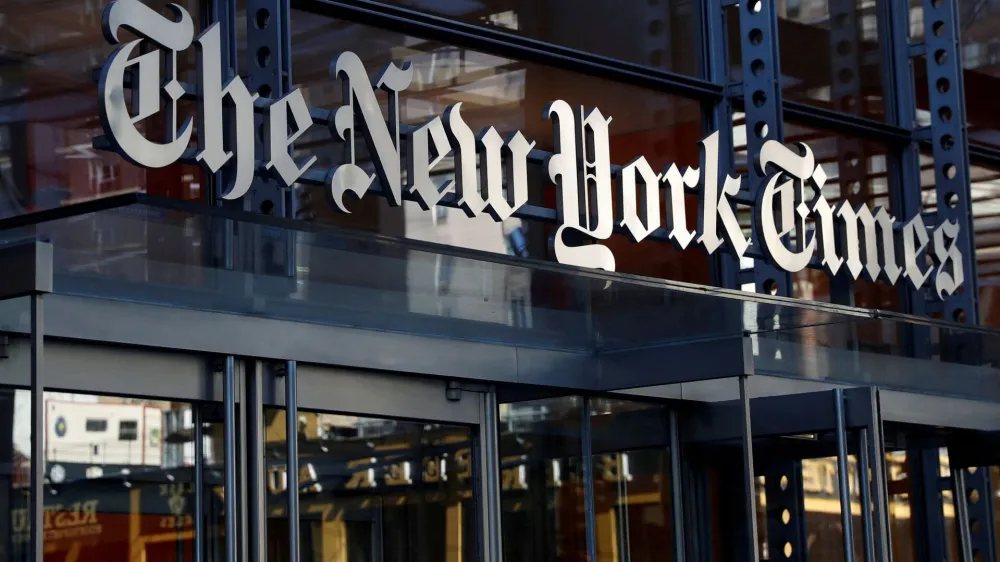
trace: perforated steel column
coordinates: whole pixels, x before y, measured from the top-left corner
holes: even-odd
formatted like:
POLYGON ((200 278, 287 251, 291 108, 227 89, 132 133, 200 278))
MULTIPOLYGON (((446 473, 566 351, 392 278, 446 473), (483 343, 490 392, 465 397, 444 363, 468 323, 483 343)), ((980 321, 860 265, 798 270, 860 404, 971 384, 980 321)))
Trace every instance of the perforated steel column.
MULTIPOLYGON (((783 139, 783 125, 777 31, 777 12, 775 0, 750 0, 739 3, 740 32, 742 53, 742 91, 745 109, 747 149, 749 155, 757 155, 765 141, 783 139)), ((756 291, 786 296, 792 296, 792 275, 758 258, 751 269, 741 273, 740 285, 752 281, 756 291)), ((766 181, 765 171, 759 169, 757 163, 752 160, 748 163, 748 180, 738 200, 745 204, 755 205, 758 193, 766 181)), ((755 239, 751 248, 763 248, 763 243, 755 239)), ((756 232, 755 224, 751 231, 756 232)))
POLYGON ((965 473, 961 479, 953 479, 953 483, 962 483, 962 488, 954 490, 956 507, 960 506, 959 499, 960 494, 964 500, 968 518, 967 539, 968 550, 971 554, 971 561, 980 562, 995 562, 997 558, 996 551, 997 547, 994 520, 995 516, 993 506, 993 492, 989 467, 980 467, 972 469, 955 469, 965 473))
MULTIPOLYGON (((258 93, 262 98, 279 99, 291 90, 290 33, 290 10, 288 0, 246 0, 246 29, 247 45, 246 78, 249 91, 258 93)), ((251 201, 249 210, 275 216, 294 217, 294 202, 290 189, 281 185, 280 181, 266 174, 258 174, 247 197, 251 201)), ((255 150, 259 159, 266 153, 263 136, 266 132, 266 113, 258 113, 255 118, 255 150)))
MULTIPOLYGON (((924 0, 924 40, 931 126, 929 135, 934 161, 934 173, 937 201, 935 216, 931 224, 940 225, 951 222, 960 227, 955 243, 962 255, 961 263, 945 264, 942 271, 964 279, 963 289, 930 306, 931 310, 939 309, 946 319, 958 322, 978 323, 977 284, 974 253, 967 135, 965 128, 965 115, 957 5, 956 0, 924 0)), ((929 292, 935 297, 941 297, 932 285, 929 292)), ((943 273, 939 268, 937 278, 943 273)))
POLYGON ((807 552, 806 527, 801 461, 784 461, 770 464, 764 473, 765 483, 767 526, 767 542, 771 560, 786 560, 790 562, 804 562, 808 560, 807 552))
MULTIPOLYGON (((831 66, 831 101, 835 109, 854 115, 862 115, 863 105, 861 82, 860 45, 858 27, 858 13, 855 0, 829 0, 828 4, 830 23, 829 43, 831 66)), ((870 196, 870 187, 868 179, 868 165, 863 140, 836 135, 837 174, 840 191, 838 199, 846 199, 854 209, 867 204, 870 196)), ((854 305, 853 279, 844 268, 831 282, 831 300, 836 303, 854 305)))

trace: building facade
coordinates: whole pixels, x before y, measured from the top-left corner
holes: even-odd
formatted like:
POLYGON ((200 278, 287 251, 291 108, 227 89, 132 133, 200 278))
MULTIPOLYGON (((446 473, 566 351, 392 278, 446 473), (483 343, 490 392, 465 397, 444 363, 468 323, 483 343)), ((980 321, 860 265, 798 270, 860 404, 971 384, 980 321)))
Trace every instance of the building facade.
POLYGON ((1000 121, 989 93, 1000 62, 1000 3, 990 0, 204 0, 54 0, 0 5, 0 561, 368 562, 729 561, 995 562, 1000 555, 1000 173, 1000 121))

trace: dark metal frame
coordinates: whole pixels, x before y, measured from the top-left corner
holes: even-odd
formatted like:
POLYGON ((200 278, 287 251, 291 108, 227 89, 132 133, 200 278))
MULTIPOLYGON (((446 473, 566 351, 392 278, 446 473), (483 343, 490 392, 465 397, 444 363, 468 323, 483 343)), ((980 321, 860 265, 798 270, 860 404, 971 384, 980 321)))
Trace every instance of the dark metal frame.
MULTIPOLYGON (((722 163, 732 165, 732 110, 736 106, 745 110, 749 153, 755 153, 765 139, 782 138, 784 119, 889 144, 891 205, 905 217, 921 211, 919 150, 929 147, 934 154, 939 206, 929 225, 948 219, 960 221, 966 290, 941 302, 901 285, 905 313, 943 312, 947 318, 975 324, 977 317, 975 262, 968 178, 970 148, 965 132, 957 14, 953 1, 925 2, 926 40, 917 46, 907 44, 908 14, 879 2, 879 31, 886 100, 896 100, 887 107, 887 123, 782 100, 776 0, 743 1, 737 11, 742 51, 743 82, 729 85, 725 17, 734 0, 703 0, 699 16, 703 78, 696 78, 633 64, 369 0, 247 0, 247 53, 237 53, 236 0, 204 1, 202 23, 223 22, 224 51, 231 78, 236 73, 238 56, 247 56, 247 83, 266 97, 291 90, 290 4, 304 10, 700 100, 705 114, 705 131, 718 130, 729 153, 722 163), (929 131, 913 128, 915 94, 908 69, 912 56, 926 53, 933 119, 929 131), (947 92, 936 87, 939 79, 950 80, 947 92), (956 175, 944 174, 946 164, 955 166, 956 175), (946 53, 940 64, 935 57, 940 50, 946 53), (255 17, 265 9, 270 18, 255 17)), ((284 403, 289 431, 287 458, 296 459, 297 398, 308 399, 299 389, 313 381, 303 360, 308 356, 259 358, 252 351, 227 349, 217 360, 223 388, 200 388, 199 399, 222 401, 225 422, 226 560, 261 558, 263 529, 260 419, 264 403, 284 403), (269 395, 263 381, 281 370, 285 383, 282 399, 269 395), (282 361, 279 370, 262 359, 282 361)), ((864 512, 865 562, 890 561, 880 396, 872 389, 837 390, 827 393, 795 396, 818 409, 796 421, 835 432, 841 477, 841 500, 847 521, 846 476, 850 431, 855 431, 861 470, 871 463, 873 480, 862 487, 864 504, 875 508, 864 512)), ((744 560, 757 561, 754 437, 776 430, 792 431, 788 416, 754 416, 755 410, 785 412, 785 398, 750 398, 743 354, 744 341, 738 339, 717 374, 739 375, 738 417, 725 427, 741 443, 746 526, 744 560)), ((502 561, 497 442, 497 389, 465 383, 459 392, 475 401, 480 550, 486 562, 502 561)), ((33 457, 42 458, 41 433, 43 335, 41 295, 51 290, 51 248, 34 243, 31 288, 9 289, 18 278, 0 278, 0 300, 23 294, 31 297, 30 327, 33 457)), ((693 438, 683 423, 714 412, 724 419, 730 415, 710 409, 690 418, 671 411, 670 428, 675 522, 690 521, 693 528, 704 527, 700 511, 688 503, 703 498, 704 485, 681 456, 681 442, 693 438)), ((970 489, 991 490, 987 469, 973 475, 955 471, 953 483, 960 512, 965 562, 977 551, 994 561, 993 534, 988 532, 982 545, 969 533, 971 519, 992 530, 992 501, 968 507, 965 495, 970 489)), ((791 276, 757 259, 753 269, 743 271, 732 256, 722 255, 713 262, 713 280, 731 290, 751 282, 757 291, 791 296, 791 276)), ((290 192, 265 175, 238 208, 294 219, 295 205, 290 192)), ((587 506, 588 554, 595 557, 589 408, 584 406, 582 425, 587 506)), ((44 463, 35 463, 32 472, 32 559, 41 561, 41 484, 44 478, 44 463)), ((774 506, 792 507, 792 522, 802 522, 799 465, 769 465, 765 475, 792 472, 787 501, 774 506)), ((705 559, 704 534, 678 526, 675 557, 705 559)), ((196 561, 204 557, 201 470, 196 470, 196 561)), ((220 354, 216 341, 196 343, 184 334, 171 336, 179 349, 220 354)), ((739 201, 752 205, 764 175, 749 162, 749 181, 739 201)), ((575 358, 557 351, 535 360, 574 369, 583 365, 575 358)), ((378 386, 380 375, 345 373, 339 382, 378 386)), ((467 365, 458 365, 453 373, 442 373, 442 366, 428 363, 413 370, 471 378, 467 365)), ((1000 150, 973 146, 977 161, 1000 165, 1000 150)), ((202 464, 202 412, 195 407, 196 463, 202 464)), ((0 250, 0 262, 6 265, 24 259, 23 248, 0 250)), ((850 304, 852 287, 836 283, 835 302, 850 304)), ((114 345, 142 345, 119 331, 114 345)), ((55 332, 69 339, 79 326, 60 325, 55 332)), ((847 560, 853 560, 852 533, 844 532, 847 560)), ((80 306, 73 298, 56 297, 54 306, 80 306)), ((288 494, 289 514, 297 514, 297 493, 288 494)), ((911 343, 919 350, 924 335, 915 327, 911 343)), ((289 470, 289 490, 297 490, 297 471, 289 470)), ((799 536, 793 552, 803 554, 800 526, 793 525, 799 536)), ((613 391, 596 383, 581 388, 592 392, 613 391)), ((836 0, 838 10, 849 14, 851 2, 836 0)), ((297 543, 292 541, 289 561, 298 561, 297 543)), ((509 382, 531 381, 516 370, 509 382)), ((260 323, 264 331, 291 323, 260 323)), ((631 376, 633 387, 653 379, 631 376)), ((549 221, 555 216, 538 210, 536 218, 549 221)), ((502 381, 485 372, 484 383, 502 381)), ((854 68, 846 57, 837 68, 854 68)), ((637 365, 629 364, 621 373, 625 377, 637 365)), ((189 323, 198 314, 181 313, 189 323)), ((223 179, 220 173, 212 178, 216 187, 223 179)), ((751 298, 765 304, 767 296, 751 298)), ((436 415, 427 408, 419 415, 436 415)))

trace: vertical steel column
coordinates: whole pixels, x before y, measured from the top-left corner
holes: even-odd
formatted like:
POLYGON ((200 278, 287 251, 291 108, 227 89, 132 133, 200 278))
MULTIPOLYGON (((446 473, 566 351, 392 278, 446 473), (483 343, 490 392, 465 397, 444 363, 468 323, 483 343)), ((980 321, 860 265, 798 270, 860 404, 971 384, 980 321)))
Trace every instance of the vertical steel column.
POLYGON ((951 470, 952 485, 954 492, 954 505, 956 514, 961 555, 962 562, 973 562, 973 550, 970 537, 970 524, 968 510, 968 501, 965 480, 965 469, 951 470))
POLYGON ((204 503, 205 498, 204 489, 204 434, 202 404, 194 404, 192 408, 194 449, 193 477, 194 495, 194 562, 203 562, 205 549, 205 527, 204 520, 205 516, 204 503))
MULTIPOLYGON (((742 90, 744 105, 748 156, 758 154, 765 141, 783 139, 783 125, 777 28, 777 0, 746 0, 739 4, 742 57, 742 90)), ((792 297, 792 275, 760 259, 756 259, 752 270, 744 271, 741 275, 753 280, 756 291, 792 297)), ((758 163, 751 158, 748 162, 748 181, 745 192, 737 199, 746 204, 756 204, 758 193, 766 180, 765 170, 759 169, 758 163)), ((751 217, 753 240, 752 246, 764 250, 765 246, 757 239, 755 219, 751 217)))
POLYGON ((914 527, 914 536, 918 538, 916 545, 917 560, 921 562, 935 562, 948 559, 947 532, 941 488, 942 480, 938 448, 918 447, 907 450, 908 471, 911 487, 910 493, 911 517, 914 527))
MULTIPOLYGON (((916 100, 914 78, 911 66, 911 51, 909 41, 909 15, 907 10, 892 2, 876 2, 877 22, 884 78, 883 88, 887 122, 909 129, 913 128, 916 121, 916 100)), ((888 162, 890 207, 896 217, 913 217, 923 212, 919 147, 915 140, 902 145, 890 147, 888 162)), ((915 290, 903 280, 897 284, 903 312, 919 315, 925 315, 925 297, 923 291, 915 290)), ((910 350, 929 349, 927 329, 912 330, 907 326, 906 338, 910 341, 910 350)))
POLYGON ((249 561, 264 561, 267 553, 266 540, 266 472, 264 434, 263 389, 264 365, 260 360, 249 362, 246 374, 245 400, 241 400, 241 405, 246 411, 246 423, 242 428, 246 437, 244 441, 246 447, 247 477, 245 484, 246 492, 248 549, 247 554, 249 561))
POLYGON ((31 315, 31 333, 30 337, 31 353, 30 379, 31 389, 31 430, 30 445, 31 461, 30 496, 28 513, 30 524, 30 545, 29 550, 32 562, 43 562, 44 558, 43 542, 45 461, 44 450, 44 434, 45 430, 44 415, 43 350, 44 346, 43 297, 40 293, 32 293, 30 297, 31 315))
POLYGON ((806 517, 804 507, 804 497, 801 461, 768 462, 764 471, 764 484, 767 501, 766 511, 767 537, 769 552, 782 554, 772 554, 790 562, 804 562, 808 559, 807 552, 806 517), (786 544, 791 546, 791 556, 784 557, 784 548, 786 544), (788 515, 788 521, 783 520, 786 510, 788 515))
POLYGON ((861 506, 863 541, 865 562, 875 562, 874 547, 874 538, 872 518, 872 501, 869 459, 867 429, 862 428, 858 432, 858 472, 861 506))
POLYGON ((758 543, 759 545, 756 517, 756 501, 753 450, 753 444, 749 397, 747 393, 747 376, 739 376, 740 406, 742 410, 741 421, 743 456, 744 490, 747 530, 747 546, 748 550, 746 559, 750 562, 759 562, 758 543))
POLYGON ((502 562, 501 506, 500 461, 498 447, 498 408, 496 390, 491 387, 481 394, 481 398, 479 431, 474 452, 474 464, 479 480, 478 498, 477 503, 479 507, 478 523, 480 547, 484 562, 502 562))
MULTIPOLYGON (((729 70, 727 28, 727 15, 724 0, 706 0, 698 4, 702 7, 700 14, 702 22, 701 59, 704 76, 719 84, 727 84, 729 80, 729 70)), ((720 170, 730 170, 733 166, 734 154, 732 105, 729 91, 710 108, 702 108, 705 114, 703 130, 706 134, 718 130, 720 147, 719 162, 720 170)), ((734 255, 724 250, 713 255, 710 261, 712 272, 712 282, 719 286, 738 289, 740 264, 734 255)))
POLYGON ((288 466, 287 471, 287 499, 289 538, 289 554, 288 562, 298 562, 300 554, 299 509, 299 484, 298 441, 297 376, 297 365, 295 361, 287 361, 285 367, 286 371, 285 382, 286 414, 286 453, 288 466))
MULTIPOLYGON (((248 88, 263 98, 279 99, 291 90, 289 0, 246 0, 246 14, 247 62, 246 67, 248 88)), ((251 211, 286 217, 294 217, 294 205, 291 189, 282 185, 278 178, 259 176, 254 181, 248 196, 251 211)), ((255 117, 255 130, 259 132, 255 140, 255 152, 260 156, 265 154, 266 140, 260 136, 267 134, 267 113, 258 113, 255 117)))
MULTIPOLYGON (((957 322, 978 323, 978 298, 976 264, 974 253, 969 165, 957 0, 924 0, 924 38, 931 123, 930 127, 937 201, 935 226, 951 222, 960 227, 955 244, 963 256, 960 263, 937 264, 940 278, 941 270, 950 273, 958 282, 959 272, 964 280, 964 290, 952 294, 944 299, 941 308, 945 318, 957 322)), ((931 287, 931 294, 938 298, 938 292, 931 287)))
POLYGON ((676 410, 671 410, 669 416, 670 433, 669 442, 671 462, 670 470, 673 525, 675 547, 674 558, 675 562, 686 562, 686 532, 687 527, 684 523, 684 493, 682 463, 681 462, 682 448, 680 436, 679 419, 676 410))
MULTIPOLYGON (((862 115, 864 103, 861 84, 861 69, 857 6, 855 0, 828 0, 830 26, 829 41, 831 64, 831 100, 837 110, 856 115, 862 115)), ((848 138, 837 134, 836 139, 837 161, 837 175, 841 199, 849 201, 852 206, 867 205, 870 194, 868 178, 868 164, 863 141, 857 138, 848 138)), ((831 301, 839 304, 854 305, 854 282, 844 267, 841 272, 830 280, 831 301)))
POLYGON ((865 429, 867 434, 868 458, 871 470, 873 506, 874 510, 874 546, 876 559, 882 562, 891 562, 892 556, 889 529, 888 502, 881 415, 879 403, 878 390, 872 387, 859 389, 852 397, 857 396, 859 401, 864 400, 864 415, 866 419, 865 429))
POLYGON ((223 363, 224 451, 224 460, 225 542, 226 562, 236 562, 238 558, 238 528, 237 524, 238 510, 237 496, 238 492, 237 484, 237 443, 236 428, 237 420, 236 411, 237 391, 236 387, 235 358, 231 356, 226 356, 223 363))
POLYGON ((248 560, 249 544, 250 523, 248 510, 250 506, 248 495, 248 442, 252 437, 248 435, 248 410, 246 365, 245 361, 235 362, 237 391, 237 443, 236 447, 237 459, 237 504, 239 508, 237 523, 237 528, 239 532, 238 555, 238 560, 248 560))
POLYGON ((590 400, 585 396, 581 396, 582 403, 581 408, 581 458, 583 472, 584 484, 585 521, 586 535, 586 546, 588 554, 588 560, 597 560, 595 513, 595 507, 592 456, 592 431, 590 400))
POLYGON ((994 494, 989 467, 977 467, 974 472, 968 472, 973 469, 952 469, 956 512, 959 510, 960 495, 968 525, 968 533, 967 540, 970 554, 974 557, 967 560, 978 560, 982 562, 993 562, 997 560, 996 550, 995 517, 992 498, 994 494), (960 479, 954 479, 957 473, 961 473, 960 479))
MULTIPOLYGON (((238 61, 237 57, 236 0, 210 0, 203 3, 201 12, 202 22, 201 27, 204 29, 217 22, 220 26, 220 43, 222 51, 223 84, 237 76, 238 61)), ((225 202, 219 196, 224 190, 224 186, 228 184, 231 173, 225 168, 207 177, 211 185, 206 195, 210 203, 221 205, 225 202)), ((233 136, 233 119, 227 119, 228 125, 224 135, 227 143, 233 136)), ((243 208, 243 203, 237 201, 228 204, 243 208)))
POLYGON ((841 515, 843 530, 843 538, 845 557, 845 562, 854 562, 854 543, 849 481, 849 471, 846 422, 844 410, 844 398, 842 389, 838 388, 833 391, 835 405, 838 477, 839 496, 841 508, 841 515))

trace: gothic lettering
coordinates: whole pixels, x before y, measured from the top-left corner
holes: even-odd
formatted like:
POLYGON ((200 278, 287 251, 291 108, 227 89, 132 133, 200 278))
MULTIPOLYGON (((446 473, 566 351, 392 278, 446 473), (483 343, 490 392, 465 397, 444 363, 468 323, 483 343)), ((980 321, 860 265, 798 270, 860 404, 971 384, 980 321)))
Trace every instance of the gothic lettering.
MULTIPOLYGON (((210 173, 225 171, 222 199, 238 199, 248 192, 256 173, 269 173, 286 186, 325 181, 332 206, 346 213, 345 193, 363 197, 378 179, 381 194, 394 207, 411 198, 425 210, 445 203, 459 207, 470 218, 486 213, 499 223, 516 216, 528 201, 529 165, 543 163, 557 191, 557 226, 551 241, 555 258, 564 264, 615 271, 615 257, 606 242, 616 231, 638 242, 651 238, 666 240, 682 251, 696 241, 710 254, 725 247, 739 258, 749 254, 751 243, 740 224, 735 207, 743 181, 721 167, 719 133, 710 134, 700 142, 700 168, 667 165, 659 172, 640 154, 623 166, 612 166, 610 155, 611 119, 596 108, 575 107, 559 99, 549 104, 542 115, 553 127, 552 154, 545 153, 520 132, 487 127, 475 135, 458 102, 416 126, 403 126, 399 99, 414 79, 411 65, 388 63, 371 81, 359 56, 347 51, 331 61, 331 78, 342 81, 344 104, 325 117, 330 134, 343 145, 346 162, 320 173, 304 174, 319 160, 314 154, 296 162, 290 146, 312 126, 314 115, 299 90, 258 102, 267 115, 262 154, 255 154, 254 105, 258 97, 222 63, 221 32, 216 23, 195 39, 192 19, 184 9, 172 4, 173 20, 135 0, 115 0, 106 7, 102 28, 108 43, 119 45, 104 64, 99 80, 100 114, 106 139, 95 145, 115 151, 136 165, 157 169, 178 162, 199 162, 210 173), (191 91, 176 78, 177 54, 193 46, 198 50, 197 99, 198 148, 189 152, 195 121, 190 117, 178 124, 177 102, 191 91), (158 114, 165 102, 165 139, 148 139, 142 122, 158 114), (698 226, 688 225, 687 193, 699 194, 698 226), (454 176, 442 182, 434 179, 450 153, 454 159, 454 176), (358 155, 357 136, 363 137, 369 150, 358 155), (123 28, 138 38, 122 43, 123 28), (137 49, 145 41, 154 49, 137 49)), ((958 291, 964 280, 959 224, 945 221, 930 234, 919 214, 900 227, 886 209, 828 203, 821 192, 828 177, 806 144, 793 148, 768 140, 752 161, 763 178, 754 203, 755 259, 767 259, 788 272, 816 266, 835 276, 845 265, 851 276, 896 283, 902 276, 919 289, 933 276, 934 291, 941 299, 958 291), (814 191, 807 202, 806 186, 814 191)), ((373 467, 354 472, 351 486, 377 486, 373 467)), ((399 464, 386 478, 407 480, 409 465, 399 464)), ((271 490, 283 487, 282 475, 271 473, 268 479, 271 490)))
POLYGON ((659 211, 660 203, 660 182, 661 176, 654 171, 645 158, 640 156, 622 168, 618 176, 617 204, 620 226, 624 227, 633 242, 639 242, 660 227, 661 219, 659 211))
POLYGON ((702 154, 702 167, 704 182, 704 195, 702 219, 701 218, 702 233, 698 240, 711 254, 723 244, 723 239, 728 242, 737 257, 742 257, 750 243, 744 236, 728 198, 737 194, 740 188, 740 179, 726 175, 722 190, 718 190, 719 172, 719 135, 716 131, 700 142, 702 154), (722 226, 723 238, 719 237, 718 228, 720 221, 722 226))
POLYGON ((285 186, 290 186, 309 168, 318 160, 314 155, 299 167, 289 153, 289 146, 303 134, 312 124, 309 109, 300 90, 296 90, 271 104, 268 110, 267 134, 269 139, 266 169, 275 171, 285 186), (289 115, 291 116, 294 132, 289 136, 289 115))
POLYGON ((945 221, 934 231, 934 251, 933 258, 938 267, 935 279, 935 292, 942 298, 957 291, 964 281, 964 274, 962 261, 958 246, 958 236, 961 228, 957 222, 945 221))
MULTIPOLYGON (((186 11, 175 5, 170 6, 180 17, 179 21, 171 21, 137 0, 117 0, 106 7, 103 19, 104 36, 113 44, 119 43, 118 32, 122 27, 141 37, 117 48, 102 68, 98 86, 102 102, 99 107, 100 118, 108 141, 113 149, 134 164, 150 168, 161 168, 176 162, 188 147, 193 130, 193 120, 189 117, 177 131, 176 118, 170 124, 171 134, 165 143, 154 142, 144 136, 136 124, 160 111, 160 84, 161 50, 150 51, 130 60, 129 58, 144 38, 169 51, 169 56, 175 60, 177 52, 188 48, 193 40, 193 23, 186 11), (125 94, 125 76, 131 69, 134 115, 130 113, 125 94)), ((184 93, 175 73, 162 88, 175 110, 177 101, 184 93)))
POLYGON ((199 82, 198 94, 202 101, 202 108, 199 114, 199 153, 196 159, 211 173, 217 172, 235 156, 235 172, 230 185, 219 195, 225 200, 239 199, 248 192, 253 179, 255 168, 254 139, 254 114, 253 103, 259 95, 249 93, 243 81, 238 76, 232 79, 224 86, 222 82, 223 70, 221 61, 220 26, 217 22, 196 39, 196 44, 199 50, 199 64, 202 76, 199 82), (227 144, 224 138, 225 124, 229 116, 235 121, 234 136, 227 144))
POLYGON ((607 247, 597 244, 569 246, 564 239, 568 232, 575 232, 600 240, 606 240, 613 232, 613 224, 611 220, 612 204, 608 134, 608 121, 596 110, 578 120, 569 104, 560 100, 550 104, 546 111, 546 117, 554 122, 556 153, 550 157, 547 165, 550 179, 557 185, 561 226, 555 232, 553 244, 556 257, 561 263, 615 271, 615 257, 607 247), (582 137, 590 141, 577 146, 578 127, 585 133, 582 137), (588 143, 593 153, 588 160, 585 150, 588 143))

